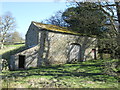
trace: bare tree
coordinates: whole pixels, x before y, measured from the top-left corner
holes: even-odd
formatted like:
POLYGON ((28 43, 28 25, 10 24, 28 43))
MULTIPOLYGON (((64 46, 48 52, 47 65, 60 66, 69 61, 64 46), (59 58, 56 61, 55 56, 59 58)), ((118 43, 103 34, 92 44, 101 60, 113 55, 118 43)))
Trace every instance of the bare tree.
MULTIPOLYGON (((113 2, 112 4, 107 2, 103 5, 103 2, 102 4, 100 3, 99 5, 101 10, 105 13, 106 13, 106 15, 109 19, 110 17, 110 23, 112 24, 112 28, 114 28, 110 30, 113 30, 111 32, 111 33, 115 33, 115 35, 111 35, 108 41, 109 43, 111 41, 113 43, 108 46, 112 49, 113 53, 114 51, 113 55, 115 56, 115 54, 117 54, 117 58, 119 58, 118 62, 115 63, 115 67, 118 68, 120 67, 120 1, 118 1, 114 0, 114 4, 113 2), (103 9, 105 8, 108 10, 103 9), (112 32, 113 31, 114 29, 114 32, 112 32), (117 22, 117 26, 116 24, 117 22)), ((120 72, 119 68, 117 72, 119 73, 120 72)))
POLYGON ((47 19, 44 21, 45 23, 54 25, 58 26, 67 27, 68 24, 63 20, 62 16, 63 12, 61 11, 57 11, 55 14, 48 19, 47 19))
POLYGON ((106 44, 107 48, 109 46, 110 49, 111 47, 112 54, 112 58, 116 58, 116 54, 118 59, 119 57, 120 59, 120 52, 119 54, 120 50, 120 44, 119 40, 120 36, 120 2, 112 2, 114 3, 107 2, 101 3, 103 2, 99 2, 98 5, 99 9, 105 13, 107 18, 109 19, 109 25, 106 25, 109 27, 109 31, 107 33, 107 39, 104 41, 103 39, 103 43, 106 44))
POLYGON ((24 41, 24 40, 18 31, 13 31, 15 32, 9 33, 7 36, 9 37, 6 37, 5 42, 5 44, 11 44, 20 43, 24 41))
MULTIPOLYGON (((101 45, 99 42, 99 46, 103 48, 109 47, 111 49, 112 53, 111 56, 112 54, 112 58, 116 58, 120 58, 119 51, 120 53, 120 40, 119 42, 120 34, 120 1, 118 2, 103 2, 99 0, 97 1, 99 2, 94 2, 98 5, 96 7, 104 13, 106 18, 107 18, 107 19, 106 23, 102 23, 104 24, 102 25, 108 28, 107 32, 104 32, 104 34, 102 38, 101 37, 97 39, 101 39, 102 40, 101 43, 102 41, 101 45), (117 57, 116 56, 117 53, 117 57)), ((78 6, 80 6, 79 1, 80 0, 70 0, 70 1, 78 6)), ((84 2, 86 2, 86 0, 81 0, 84 2)), ((113 0, 115 1, 117 0, 113 0)))
POLYGON ((4 47, 4 43, 7 36, 7 35, 10 31, 15 29, 15 20, 12 16, 11 13, 7 12, 9 13, 4 14, 6 15, 0 16, 0 48, 3 48, 4 47))

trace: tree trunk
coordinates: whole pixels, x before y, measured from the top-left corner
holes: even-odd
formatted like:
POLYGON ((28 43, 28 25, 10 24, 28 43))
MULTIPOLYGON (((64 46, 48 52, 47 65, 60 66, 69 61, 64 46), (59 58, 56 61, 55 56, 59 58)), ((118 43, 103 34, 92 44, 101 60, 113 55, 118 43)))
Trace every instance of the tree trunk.
POLYGON ((0 48, 1 49, 3 49, 4 46, 2 42, 0 48))
POLYGON ((1 44, 0 49, 3 49, 4 47, 4 40, 5 39, 1 40, 1 44))
POLYGON ((116 4, 117 15, 118 17, 119 27, 120 29, 120 2, 116 2, 115 4, 116 4))
MULTIPOLYGON (((120 36, 120 2, 115 2, 116 6, 117 13, 118 19, 118 25, 119 23, 118 30, 118 35, 116 39, 118 40, 116 40, 119 47, 120 47, 120 40, 119 42, 120 36)), ((119 52, 119 51, 118 50, 118 52, 119 52)), ((118 57, 119 57, 119 56, 118 55, 118 57)))

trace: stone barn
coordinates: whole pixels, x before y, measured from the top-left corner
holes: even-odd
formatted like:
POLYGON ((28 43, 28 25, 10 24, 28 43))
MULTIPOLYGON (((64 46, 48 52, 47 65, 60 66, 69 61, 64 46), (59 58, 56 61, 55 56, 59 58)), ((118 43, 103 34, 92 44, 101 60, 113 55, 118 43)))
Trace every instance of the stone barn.
POLYGON ((96 56, 97 52, 96 47, 97 42, 96 38, 78 33, 72 31, 68 31, 66 28, 53 25, 39 23, 37 22, 31 22, 31 25, 30 25, 26 35, 26 41, 25 46, 26 44, 26 50, 23 51, 11 56, 10 62, 10 66, 11 70, 22 69, 20 68, 26 69, 32 67, 38 67, 42 65, 59 64, 72 63, 78 61, 83 61, 92 59, 96 59, 97 55, 96 56))

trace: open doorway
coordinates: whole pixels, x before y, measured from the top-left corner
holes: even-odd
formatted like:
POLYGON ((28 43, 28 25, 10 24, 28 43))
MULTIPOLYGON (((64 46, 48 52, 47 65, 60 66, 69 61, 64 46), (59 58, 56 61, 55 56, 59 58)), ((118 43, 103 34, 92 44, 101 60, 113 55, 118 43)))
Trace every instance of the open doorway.
POLYGON ((25 55, 19 55, 19 68, 25 68, 25 55))

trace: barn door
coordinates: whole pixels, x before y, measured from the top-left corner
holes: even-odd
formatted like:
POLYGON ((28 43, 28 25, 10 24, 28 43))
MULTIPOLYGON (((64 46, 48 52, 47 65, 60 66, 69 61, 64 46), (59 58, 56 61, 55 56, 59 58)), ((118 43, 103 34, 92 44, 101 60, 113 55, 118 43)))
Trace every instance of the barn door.
POLYGON ((80 60, 80 49, 81 49, 79 44, 74 43, 70 45, 70 48, 68 54, 68 62, 74 62, 75 60, 75 62, 80 60))
POLYGON ((19 55, 19 68, 25 68, 25 56, 23 55, 19 55))

